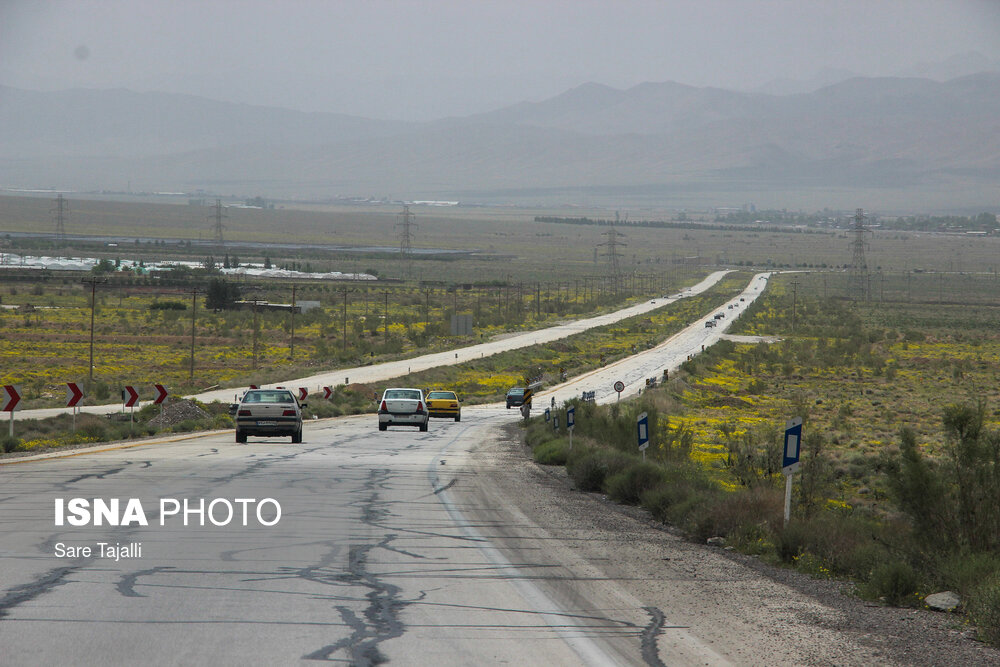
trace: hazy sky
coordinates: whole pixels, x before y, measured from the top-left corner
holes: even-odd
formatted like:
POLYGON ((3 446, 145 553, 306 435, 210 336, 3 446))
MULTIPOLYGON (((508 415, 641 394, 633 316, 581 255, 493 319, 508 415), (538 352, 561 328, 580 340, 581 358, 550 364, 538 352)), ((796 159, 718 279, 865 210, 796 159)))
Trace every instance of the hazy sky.
POLYGON ((1000 59, 1000 0, 372 0, 282 1, 150 0, 92 1, 0 0, 0 84, 37 90, 122 87, 140 91, 184 92, 231 101, 386 118, 418 120, 490 110, 525 100, 541 100, 588 81, 624 88, 646 81, 676 81, 692 85, 752 89, 776 78, 810 79, 822 68, 846 69, 864 75, 894 75, 923 61, 941 61, 955 54, 977 51, 994 60, 1000 59))

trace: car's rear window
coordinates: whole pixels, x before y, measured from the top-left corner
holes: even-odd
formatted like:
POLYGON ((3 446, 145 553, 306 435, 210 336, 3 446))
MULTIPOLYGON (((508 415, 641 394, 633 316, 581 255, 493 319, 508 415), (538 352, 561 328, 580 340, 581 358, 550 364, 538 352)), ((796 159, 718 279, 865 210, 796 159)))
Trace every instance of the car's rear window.
POLYGON ((508 391, 508 394, 513 395, 521 395, 526 391, 522 388, 513 388, 508 391))
POLYGON ((386 399, 399 399, 420 400, 421 398, 420 390, 397 389, 386 390, 384 397, 386 399))
POLYGON ((457 395, 453 392, 443 391, 433 391, 428 393, 427 398, 430 399, 448 399, 455 400, 457 395))
POLYGON ((294 396, 288 391, 252 391, 247 392, 243 400, 246 403, 294 403, 294 396))

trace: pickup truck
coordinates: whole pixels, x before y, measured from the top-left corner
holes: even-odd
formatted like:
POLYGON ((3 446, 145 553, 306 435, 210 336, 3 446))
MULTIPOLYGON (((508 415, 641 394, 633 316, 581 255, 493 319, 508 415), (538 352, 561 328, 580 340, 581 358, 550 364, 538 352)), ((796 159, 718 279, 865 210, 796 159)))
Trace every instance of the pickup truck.
POLYGON ((391 425, 417 426, 422 431, 428 431, 429 414, 422 390, 411 388, 389 388, 384 391, 378 412, 378 427, 380 431, 385 431, 391 425))

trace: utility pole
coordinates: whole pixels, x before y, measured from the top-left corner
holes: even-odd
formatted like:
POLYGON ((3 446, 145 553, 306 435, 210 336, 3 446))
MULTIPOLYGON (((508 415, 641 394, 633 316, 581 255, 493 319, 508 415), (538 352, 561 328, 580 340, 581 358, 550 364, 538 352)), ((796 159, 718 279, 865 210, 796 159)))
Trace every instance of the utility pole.
POLYGON ((84 278, 81 282, 91 285, 91 298, 90 303, 91 307, 90 330, 89 359, 89 382, 93 383, 94 353, 94 330, 96 297, 96 285, 106 283, 108 279, 99 279, 94 277, 90 278, 84 278))
POLYGON ((347 330, 347 305, 348 291, 354 291, 347 288, 340 288, 343 297, 342 312, 342 327, 343 333, 342 350, 346 352, 347 330))
POLYGON ((197 296, 200 292, 197 288, 192 288, 192 305, 191 328, 190 361, 189 382, 193 383, 193 378, 195 363, 195 346, 196 324, 196 318, 197 296))
POLYGON ((388 340, 388 326, 389 322, 388 311, 388 297, 390 291, 386 290, 383 292, 385 300, 384 321, 384 338, 387 343, 388 340))
POLYGON ((291 315, 290 332, 290 345, 289 360, 294 360, 295 321, 296 307, 296 285, 292 284, 292 291, 291 315))
POLYGON ((795 333, 796 323, 796 317, 797 295, 797 287, 800 283, 796 281, 792 281, 791 283, 793 290, 793 301, 792 324, 792 332, 795 333))
POLYGON ((253 304, 253 335, 252 366, 255 371, 258 366, 258 308, 257 310, 258 300, 254 297, 253 304))
POLYGON ((55 214, 56 230, 56 235, 57 239, 61 244, 65 244, 65 221, 69 211, 68 201, 60 193, 55 200, 55 207, 50 211, 55 214))

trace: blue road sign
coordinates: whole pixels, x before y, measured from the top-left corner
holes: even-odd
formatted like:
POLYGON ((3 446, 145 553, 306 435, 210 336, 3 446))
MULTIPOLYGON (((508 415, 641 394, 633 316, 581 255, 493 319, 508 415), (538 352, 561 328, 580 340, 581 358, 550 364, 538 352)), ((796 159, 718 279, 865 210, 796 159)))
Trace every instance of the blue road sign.
POLYGON ((637 419, 637 430, 638 446, 641 451, 645 451, 648 446, 649 441, 648 434, 648 417, 646 412, 642 412, 637 419))
POLYGON ((556 431, 560 430, 559 429, 559 420, 558 416, 554 416, 553 419, 553 429, 556 431))
POLYGON ((573 429, 575 422, 575 407, 570 406, 566 411, 567 425, 567 429, 573 429))
POLYGON ((544 414, 544 418, 546 422, 550 422, 550 408, 546 408, 544 414))
POLYGON ((787 421, 785 433, 782 470, 785 475, 794 474, 800 467, 800 454, 802 427, 802 417, 797 417, 787 421))

